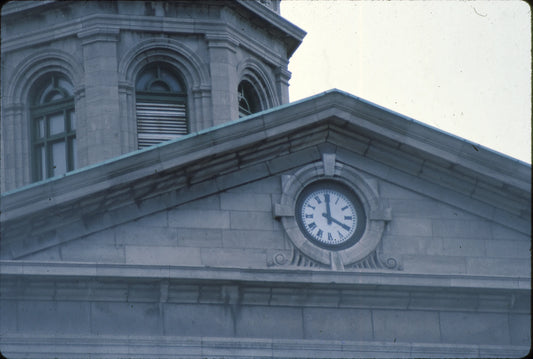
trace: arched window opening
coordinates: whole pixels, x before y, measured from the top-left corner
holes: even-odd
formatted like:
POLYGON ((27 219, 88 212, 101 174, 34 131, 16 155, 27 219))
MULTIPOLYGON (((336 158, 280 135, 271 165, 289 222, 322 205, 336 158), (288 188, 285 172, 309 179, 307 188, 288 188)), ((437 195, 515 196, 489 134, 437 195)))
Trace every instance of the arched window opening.
POLYGON ((136 86, 136 105, 138 148, 141 149, 169 140, 177 138, 188 133, 188 128, 186 108, 186 91, 183 82, 177 72, 165 63, 153 63, 144 68, 137 77, 136 86))
POLYGON ((59 176, 77 167, 76 160, 76 119, 74 107, 74 93, 72 84, 60 73, 51 73, 40 78, 35 84, 30 94, 30 101, 32 148, 32 176, 34 181, 39 181, 50 177, 59 176))
POLYGON ((257 92, 254 87, 249 81, 244 80, 239 83, 238 89, 239 113, 239 117, 243 117, 258 112, 262 111, 261 103, 257 92))

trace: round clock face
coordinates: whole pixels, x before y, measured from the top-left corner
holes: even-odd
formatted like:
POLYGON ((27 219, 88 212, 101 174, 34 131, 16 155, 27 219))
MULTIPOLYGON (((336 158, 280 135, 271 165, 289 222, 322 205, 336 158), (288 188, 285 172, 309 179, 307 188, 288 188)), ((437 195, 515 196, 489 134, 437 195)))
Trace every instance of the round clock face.
POLYGON ((296 220, 301 230, 307 238, 320 247, 335 250, 343 249, 349 247, 357 242, 363 234, 366 223, 366 217, 362 205, 351 189, 343 184, 331 181, 322 181, 311 184, 302 191, 296 203, 296 220))

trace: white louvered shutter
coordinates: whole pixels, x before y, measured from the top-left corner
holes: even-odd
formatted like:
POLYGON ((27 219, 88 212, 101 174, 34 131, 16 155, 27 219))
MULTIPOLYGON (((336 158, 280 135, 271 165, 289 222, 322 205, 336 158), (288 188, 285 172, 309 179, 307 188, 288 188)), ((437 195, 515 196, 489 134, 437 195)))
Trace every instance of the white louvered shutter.
POLYGON ((138 101, 136 106, 138 141, 138 148, 141 149, 169 140, 188 134, 186 108, 184 103, 168 103, 145 101, 138 101))

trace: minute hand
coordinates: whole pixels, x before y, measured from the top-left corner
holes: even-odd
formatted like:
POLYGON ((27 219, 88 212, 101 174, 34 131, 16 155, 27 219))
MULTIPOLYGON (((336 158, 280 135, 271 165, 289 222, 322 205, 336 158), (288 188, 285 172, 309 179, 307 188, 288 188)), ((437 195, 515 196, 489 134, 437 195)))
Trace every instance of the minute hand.
POLYGON ((330 216, 325 213, 321 214, 329 221, 327 222, 331 221, 337 224, 343 228, 344 229, 348 231, 350 231, 350 227, 347 225, 340 222, 334 218, 330 216))

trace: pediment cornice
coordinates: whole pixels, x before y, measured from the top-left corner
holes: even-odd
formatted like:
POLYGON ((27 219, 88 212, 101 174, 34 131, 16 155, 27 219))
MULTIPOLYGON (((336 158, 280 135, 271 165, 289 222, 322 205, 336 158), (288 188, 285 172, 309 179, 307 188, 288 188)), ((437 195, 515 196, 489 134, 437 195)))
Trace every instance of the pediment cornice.
MULTIPOLYGON (((5 245, 15 238, 38 242, 43 233, 54 231, 55 244, 67 240, 75 233, 81 236, 160 211, 252 181, 280 174, 321 159, 323 150, 334 151, 339 162, 366 172, 374 176, 439 200, 526 234, 530 233, 530 166, 481 147, 474 150, 469 142, 446 134, 342 92, 335 90, 291 104, 285 105, 207 130, 72 172, 62 177, 41 182, 4 194, 1 205, 2 231, 5 245)), ((18 249, 11 248, 16 259, 18 249)))

